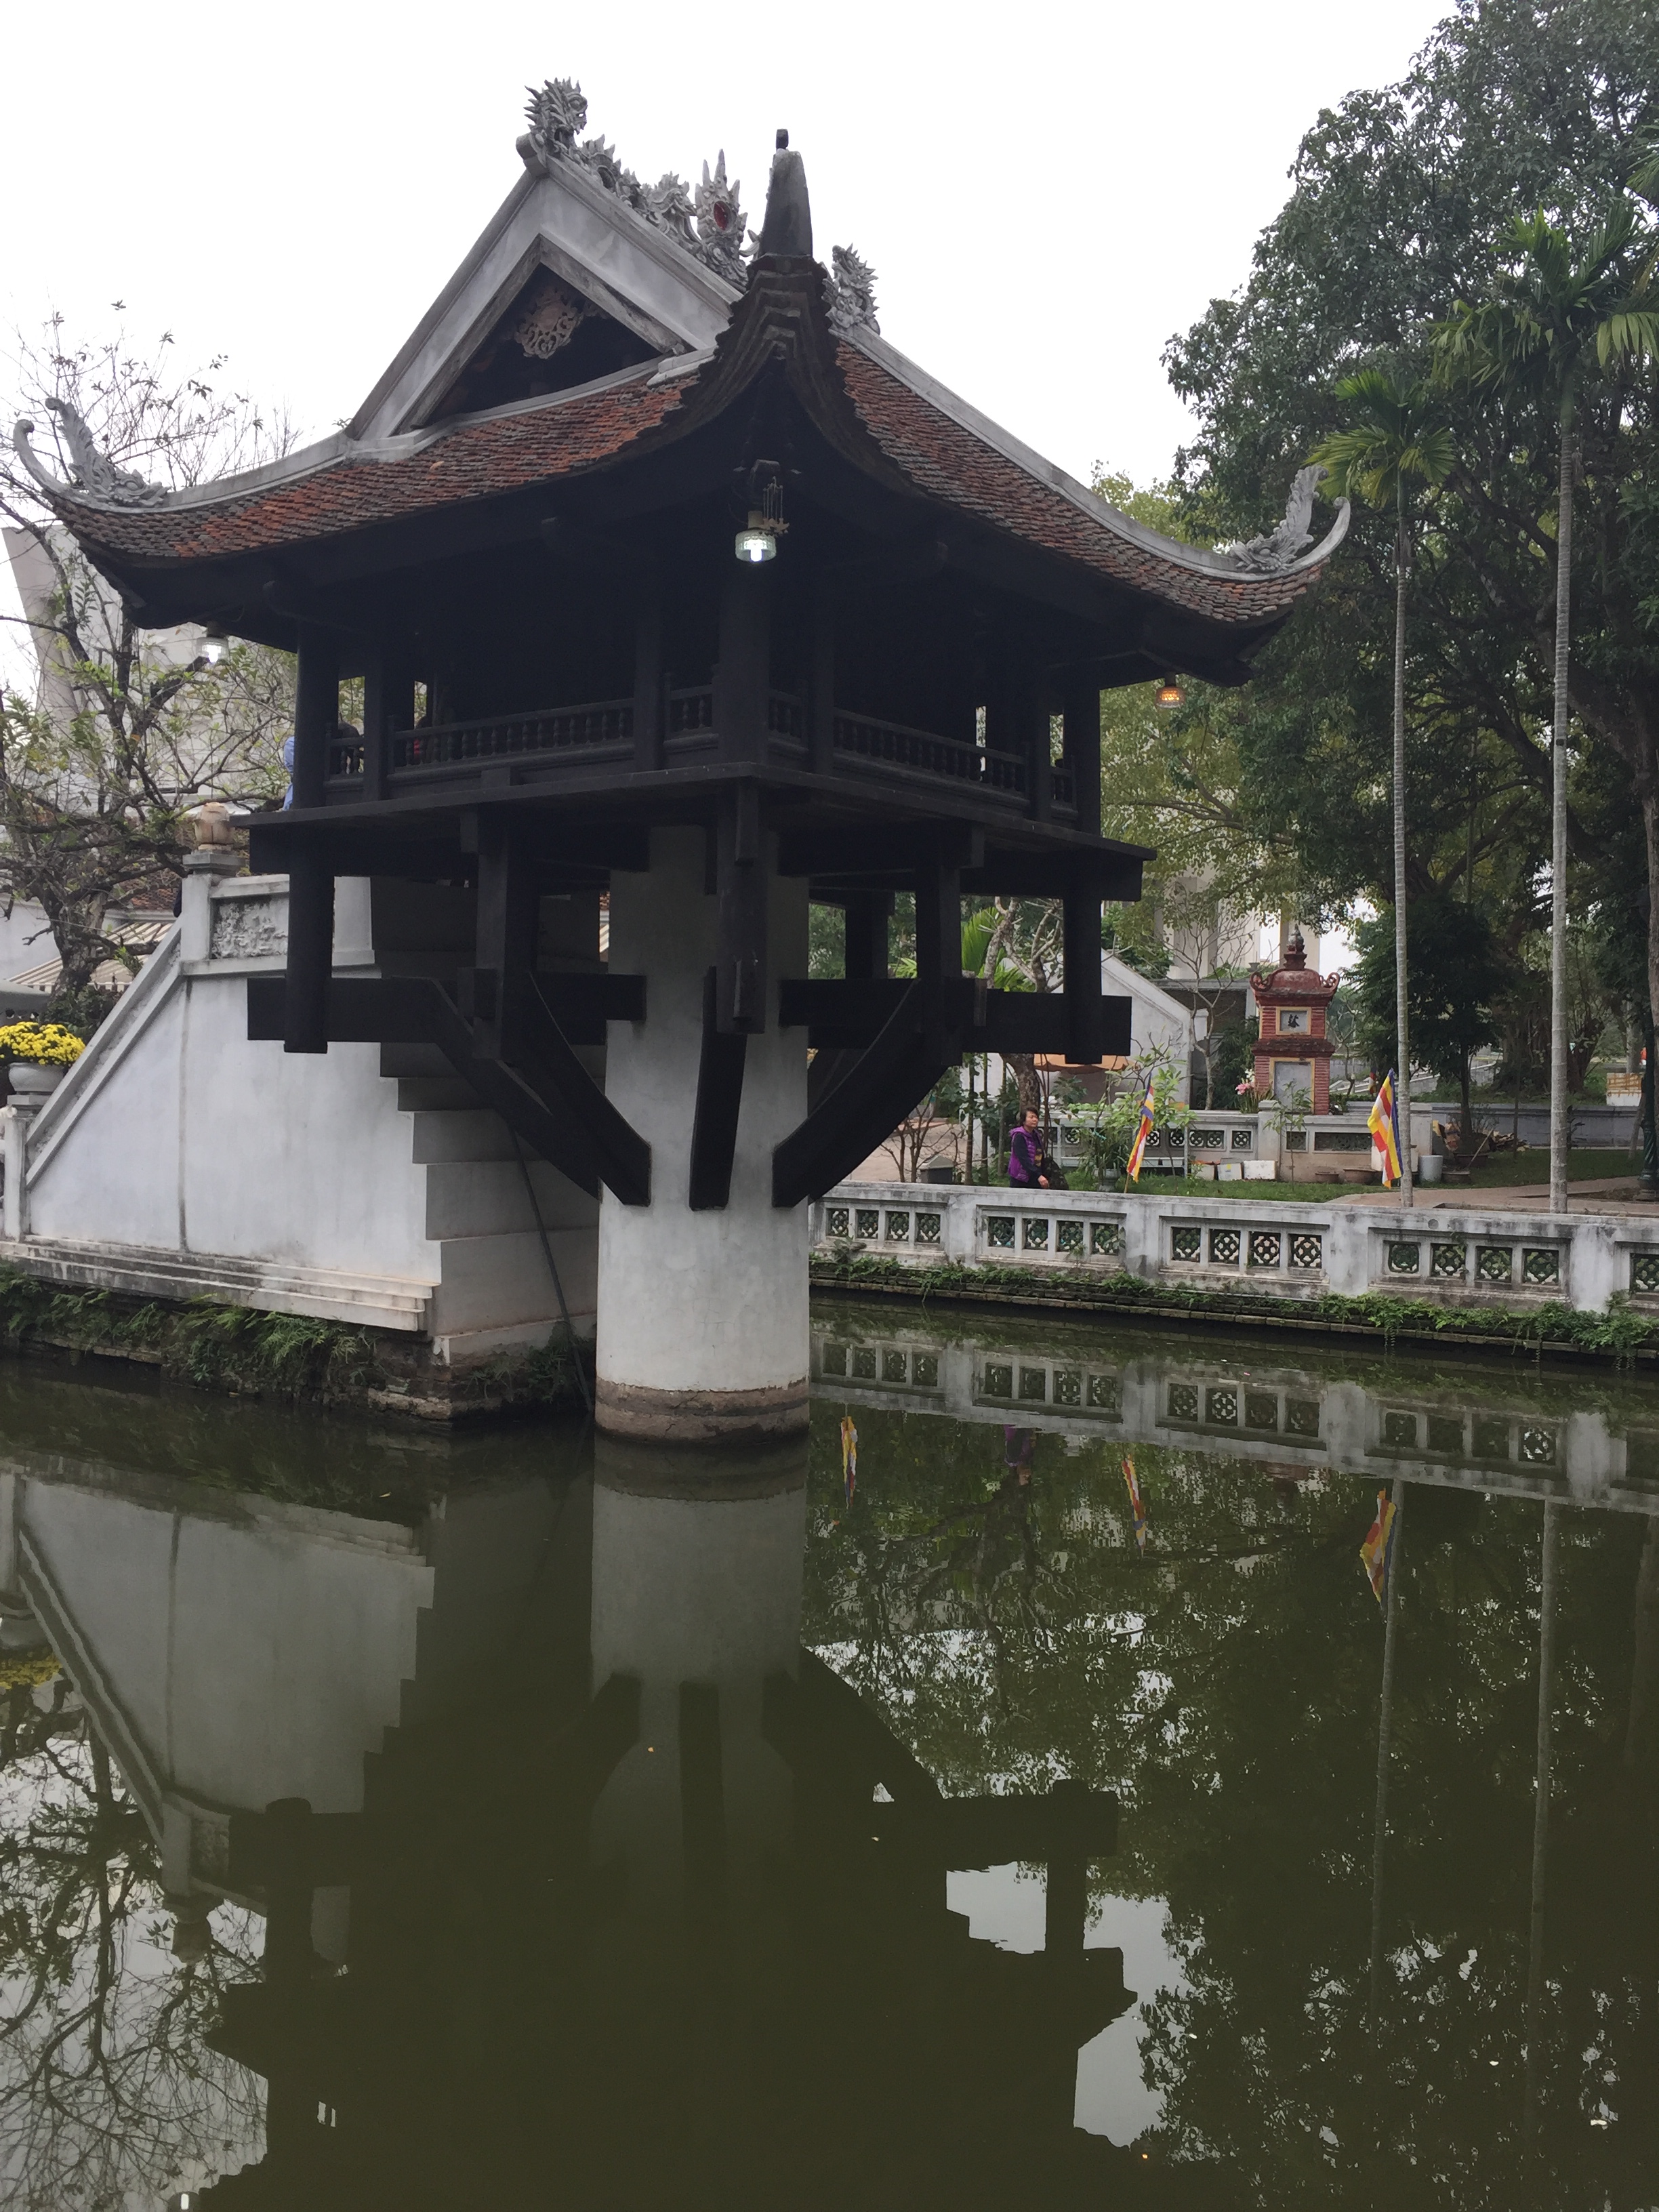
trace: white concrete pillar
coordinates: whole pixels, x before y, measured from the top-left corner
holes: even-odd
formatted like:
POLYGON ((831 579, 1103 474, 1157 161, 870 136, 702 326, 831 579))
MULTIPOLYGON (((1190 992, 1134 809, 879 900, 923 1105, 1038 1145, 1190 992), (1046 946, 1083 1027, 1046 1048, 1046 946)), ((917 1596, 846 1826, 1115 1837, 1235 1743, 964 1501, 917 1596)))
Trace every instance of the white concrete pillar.
POLYGON ((808 1416, 808 1206, 775 1209, 771 1203, 772 1149, 806 1114, 805 1031, 777 1027, 777 981, 806 973, 807 903, 805 882, 770 878, 768 1029, 749 1038, 729 1205, 696 1212, 688 1206, 690 1155, 701 1052, 704 978, 715 957, 716 902, 706 889, 706 842, 699 829, 653 830, 649 873, 612 873, 609 963, 616 971, 646 975, 646 1021, 609 1025, 606 1095, 653 1148, 649 1206, 624 1206, 607 1190, 599 1224, 596 1414, 600 1426, 618 1434, 685 1442, 804 1430, 808 1416))

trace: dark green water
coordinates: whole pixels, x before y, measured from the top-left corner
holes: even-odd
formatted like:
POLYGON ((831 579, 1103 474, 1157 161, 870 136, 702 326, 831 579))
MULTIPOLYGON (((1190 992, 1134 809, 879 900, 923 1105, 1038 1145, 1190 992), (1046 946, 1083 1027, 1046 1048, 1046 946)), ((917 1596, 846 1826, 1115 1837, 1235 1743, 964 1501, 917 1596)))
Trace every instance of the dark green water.
POLYGON ((1327 1355, 1292 1345, 826 1304, 816 1316, 811 1437, 757 1456, 670 1455, 544 1425, 453 1439, 173 1396, 9 1361, 0 1378, 0 2201, 14 2208, 344 2208, 1156 2207, 1650 2208, 1659 2187, 1659 1387, 1620 1377, 1327 1355), (1398 1502, 1391 1632, 1358 1556, 1382 1491, 1398 1502), (856 1490, 843 1480, 842 1418, 857 1427, 856 1490), (1146 1517, 1137 1544, 1125 1460, 1146 1517))

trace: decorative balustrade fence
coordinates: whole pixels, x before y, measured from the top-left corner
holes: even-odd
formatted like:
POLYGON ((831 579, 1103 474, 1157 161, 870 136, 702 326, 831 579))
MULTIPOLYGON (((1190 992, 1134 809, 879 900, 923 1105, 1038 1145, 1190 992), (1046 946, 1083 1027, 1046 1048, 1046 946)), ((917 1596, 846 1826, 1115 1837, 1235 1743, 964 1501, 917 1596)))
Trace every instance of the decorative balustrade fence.
POLYGON ((877 1252, 915 1266, 1020 1267, 1039 1275, 1127 1273, 1150 1280, 1215 1290, 1246 1288, 1304 1300, 1330 1291, 1352 1297, 1374 1289, 1431 1302, 1526 1306, 1555 1304, 1595 1311, 1621 1294, 1637 1309, 1659 1312, 1659 1223, 1629 1217, 1511 1212, 1267 1202, 1202 1197, 1197 1190, 1164 1195, 895 1184, 843 1184, 811 1210, 814 1249, 877 1252))

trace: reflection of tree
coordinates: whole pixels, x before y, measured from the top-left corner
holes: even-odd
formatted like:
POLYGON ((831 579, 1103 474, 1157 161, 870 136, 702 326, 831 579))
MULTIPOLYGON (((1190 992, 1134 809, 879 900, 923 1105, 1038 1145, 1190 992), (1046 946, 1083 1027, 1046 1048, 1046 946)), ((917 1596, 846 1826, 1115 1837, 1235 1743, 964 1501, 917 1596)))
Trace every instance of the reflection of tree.
MULTIPOLYGON (((1145 1561, 1136 1557, 1115 1448, 1040 1439, 1018 1549, 957 1532, 994 1528, 1000 1501, 986 1494, 998 1431, 861 1413, 861 1485, 854 1520, 808 1554, 806 1641, 824 1646, 950 1790, 964 1792, 1059 1771, 1121 1795, 1120 1856, 1099 1870, 1114 1892, 1163 1897, 1184 1983, 1147 2007, 1143 2063, 1164 2104, 1153 2156, 1226 2166, 1243 2203, 1343 2206, 1409 2201, 1460 2212, 1514 2203, 1522 2147, 1538 1685, 1541 1512, 1537 1503, 1412 1486, 1413 1546, 1403 1571, 1392 1717, 1379 2051, 1367 2035, 1379 1673, 1383 1626, 1357 1559, 1376 1487, 1339 1474, 1297 1485, 1247 1464, 1137 1446, 1154 1535, 1145 1561)), ((1626 1756, 1652 1763, 1651 1660, 1632 1666, 1632 1613, 1647 1625, 1655 1567, 1638 1588, 1645 1522, 1565 1509, 1559 1516, 1549 1915, 1544 1935, 1538 2154, 1561 2206, 1636 2203, 1656 2140, 1641 2079, 1654 2054, 1653 1848, 1626 1756)))
POLYGON ((9 1761, 0 1777, 0 2167, 5 2203, 17 2212, 60 2212, 67 2203, 109 2208, 149 2202, 258 2154, 263 2091, 256 2079, 204 2048, 227 1965, 236 1979, 252 1971, 249 1916, 232 1907, 192 1926, 194 1957, 170 1957, 157 1856, 149 1832, 101 1747, 61 1698, 31 1723, 15 1710, 8 1715, 9 1761))

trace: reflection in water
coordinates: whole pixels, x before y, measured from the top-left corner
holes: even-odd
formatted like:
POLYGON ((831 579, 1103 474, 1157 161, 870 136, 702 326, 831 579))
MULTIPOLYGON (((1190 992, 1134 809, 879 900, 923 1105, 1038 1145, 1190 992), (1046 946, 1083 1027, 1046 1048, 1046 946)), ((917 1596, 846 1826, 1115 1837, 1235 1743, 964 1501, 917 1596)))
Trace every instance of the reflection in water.
POLYGON ((0 2191, 7 2203, 303 2207, 1181 2205, 1636 2206, 1654 2198, 1659 1969, 1654 1905, 1659 1622, 1659 1412, 1650 1386, 1277 1352, 1208 1337, 1173 1358, 1168 1337, 996 1321, 981 1341, 842 1305, 820 1315, 811 1438, 742 1459, 619 1446, 572 1427, 441 1440, 124 1395, 9 1366, 0 1373, 0 2191), (1357 1554, 1382 1481, 1411 1531, 1380 1614, 1357 1554), (860 1480, 849 1498, 840 1422, 856 1415, 860 1480))

